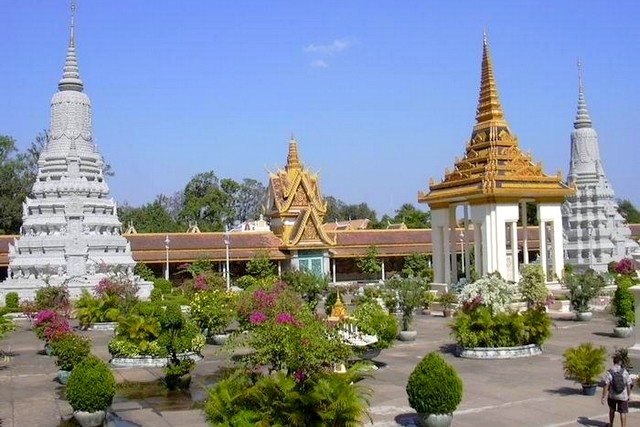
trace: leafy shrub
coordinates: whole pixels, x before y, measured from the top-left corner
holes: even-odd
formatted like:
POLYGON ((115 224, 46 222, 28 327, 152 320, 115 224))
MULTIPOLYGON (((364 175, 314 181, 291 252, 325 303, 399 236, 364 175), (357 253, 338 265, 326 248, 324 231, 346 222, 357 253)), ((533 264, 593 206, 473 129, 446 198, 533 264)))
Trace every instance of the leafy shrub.
POLYGON ((576 273, 565 274, 563 281, 569 290, 571 306, 576 312, 585 312, 589 311, 589 302, 598 295, 598 294, 605 286, 605 281, 603 277, 591 268, 582 274, 576 273))
POLYGON ((205 332, 210 335, 222 333, 229 325, 236 315, 236 301, 235 294, 228 292, 215 289, 196 294, 190 303, 191 317, 198 325, 201 331, 205 332))
POLYGON ((636 269, 635 268, 635 261, 630 258, 624 258, 616 263, 614 269, 615 273, 622 275, 631 276, 635 276, 636 269))
POLYGON ((458 299, 458 298, 454 293, 450 292, 446 292, 441 295, 437 299, 444 309, 451 309, 457 303, 458 299))
POLYGON ((356 262, 356 266, 360 272, 364 273, 367 277, 372 279, 376 277, 376 275, 380 273, 382 268, 379 260, 378 259, 378 249, 373 245, 368 248, 365 256, 357 259, 356 262))
POLYGON ((165 384, 169 390, 174 390, 178 388, 188 388, 189 382, 181 382, 181 377, 190 373, 196 363, 191 359, 187 358, 177 361, 177 363, 171 362, 164 368, 165 379, 164 380, 165 384))
POLYGON ((80 297, 75 304, 77 310, 76 315, 81 327, 86 327, 98 322, 113 322, 117 321, 121 314, 121 299, 115 295, 105 295, 101 298, 97 298, 91 295, 87 290, 83 290, 80 297))
POLYGON ((325 299, 325 314, 330 314, 337 300, 337 293, 336 291, 332 291, 327 294, 327 295, 325 299))
POLYGON ((360 305, 355 309, 353 315, 355 324, 363 333, 377 336, 378 341, 374 346, 382 349, 390 347, 399 332, 399 327, 397 318, 393 315, 388 313, 376 302, 369 302, 360 305))
POLYGON ((151 292, 150 299, 155 300, 159 300, 163 299, 163 296, 171 293, 173 289, 172 283, 168 280, 161 278, 157 278, 153 280, 154 286, 151 292))
POLYGON ((14 292, 10 292, 5 295, 5 306, 10 310, 15 311, 19 311, 19 298, 18 293, 14 292))
POLYGON ((246 270, 247 274, 255 278, 260 279, 276 276, 276 266, 269 258, 268 253, 263 252, 259 252, 246 264, 246 270))
POLYGON ((134 269, 134 274, 135 274, 144 280, 154 282, 156 278, 154 272, 146 264, 138 262, 135 266, 134 269))
POLYGON ((113 375, 106 363, 95 356, 89 355, 72 369, 66 388, 66 397, 73 409, 77 411, 95 412, 96 411, 104 410, 111 405, 116 389, 116 383, 113 375))
POLYGON ((527 303, 528 307, 532 308, 537 307, 541 307, 545 305, 549 292, 546 286, 544 272, 541 265, 537 264, 528 264, 521 267, 521 278, 519 282, 520 294, 521 292, 523 298, 527 303))
POLYGON ((396 295, 399 308, 402 314, 402 330, 408 330, 413 319, 415 309, 421 306, 425 293, 430 287, 427 281, 419 277, 402 278, 398 276, 394 276, 385 283, 396 295))
POLYGON ((66 285, 58 286, 47 285, 47 286, 37 289, 35 298, 36 308, 39 311, 46 310, 67 311, 70 306, 69 292, 66 285))
POLYGON ((542 309, 535 309, 529 310, 522 314, 516 313, 502 313, 494 315, 488 307, 480 306, 472 310, 464 310, 458 313, 452 326, 453 333, 459 346, 464 348, 485 347, 491 348, 498 347, 510 347, 531 344, 541 345, 551 335, 551 321, 542 309))
POLYGON ((7 318, 3 316, 0 316, 0 339, 4 338, 4 337, 7 333, 12 331, 16 329, 16 325, 15 324, 12 320, 7 318))
POLYGON ((460 403, 463 391, 462 381, 453 367, 448 364, 439 354, 432 352, 424 357, 413 370, 409 377, 406 388, 410 406, 420 414, 445 414, 452 413, 460 403))
POLYGON ((505 281, 497 275, 490 275, 465 286, 461 291, 459 295, 459 301, 463 304, 470 302, 477 298, 481 298, 481 304, 489 308, 493 314, 503 313, 509 310, 510 304, 513 300, 517 290, 517 285, 505 281))
POLYGON ((283 273, 282 277, 283 281, 294 290, 300 294, 310 307, 313 310, 317 306, 319 295, 327 289, 328 285, 328 279, 325 277, 321 277, 304 270, 290 270, 283 273))
POLYGON ((617 286, 613 301, 613 313, 617 318, 617 326, 622 327, 631 327, 635 322, 635 309, 633 293, 628 289, 635 284, 633 279, 628 276, 619 276, 616 278, 617 286))
POLYGON ((242 425, 264 425, 302 427, 311 426, 358 426, 363 424, 367 415, 369 389, 354 383, 360 378, 354 371, 344 374, 324 373, 316 379, 303 381, 279 372, 271 376, 260 376, 255 380, 241 371, 220 381, 209 390, 205 408, 206 419, 213 425, 237 426, 242 425))
POLYGON ((580 344, 577 348, 569 348, 563 354, 564 357, 563 366, 566 378, 570 379, 585 385, 592 385, 597 383, 599 378, 604 371, 607 351, 603 346, 597 348, 590 342, 580 344))
POLYGON ((53 355, 57 357, 56 362, 57 365, 61 370, 70 371, 90 353, 90 340, 73 333, 65 333, 51 343, 53 351, 53 355))
POLYGON ((279 281, 274 283, 270 277, 259 281, 255 287, 245 290, 238 298, 238 319, 243 327, 251 329, 253 324, 250 320, 250 316, 258 312, 263 313, 266 317, 273 318, 279 313, 295 313, 304 303, 300 295, 288 286, 285 282, 279 281))
POLYGON ((67 318, 55 311, 49 310, 44 310, 39 312, 38 312, 33 321, 33 329, 39 339, 50 341, 55 340, 58 336, 72 331, 67 318))

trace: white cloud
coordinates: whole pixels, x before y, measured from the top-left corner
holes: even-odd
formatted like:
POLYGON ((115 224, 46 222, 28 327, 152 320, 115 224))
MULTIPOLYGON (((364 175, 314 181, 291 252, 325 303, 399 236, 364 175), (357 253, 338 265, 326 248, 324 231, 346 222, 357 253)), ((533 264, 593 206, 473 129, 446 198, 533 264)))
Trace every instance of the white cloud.
POLYGON ((310 64, 311 67, 316 68, 325 69, 329 66, 327 62, 321 59, 315 59, 317 60, 313 60, 310 64))
POLYGON ((348 38, 334 39, 330 44, 310 44, 304 48, 305 52, 310 53, 316 54, 322 56, 330 56, 344 51, 348 49, 355 44, 355 40, 348 38))

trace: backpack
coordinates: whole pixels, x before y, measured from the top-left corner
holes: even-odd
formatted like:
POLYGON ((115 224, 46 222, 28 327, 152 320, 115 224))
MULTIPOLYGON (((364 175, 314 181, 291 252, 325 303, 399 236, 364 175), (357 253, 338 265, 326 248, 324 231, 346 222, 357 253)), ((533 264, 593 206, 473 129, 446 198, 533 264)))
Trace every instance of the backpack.
POLYGON ((617 395, 622 393, 626 388, 626 382, 624 378, 624 369, 621 369, 617 371, 609 370, 612 377, 611 385, 613 393, 617 395))

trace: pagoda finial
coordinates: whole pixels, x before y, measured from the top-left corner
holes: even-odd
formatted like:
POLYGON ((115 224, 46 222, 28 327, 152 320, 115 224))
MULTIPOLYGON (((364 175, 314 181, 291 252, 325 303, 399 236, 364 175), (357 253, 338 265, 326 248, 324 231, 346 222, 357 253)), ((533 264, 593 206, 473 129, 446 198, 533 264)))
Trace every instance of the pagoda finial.
POLYGON ((592 127, 592 124, 587 107, 586 100, 584 95, 583 72, 582 64, 579 57, 577 61, 578 73, 578 79, 579 87, 578 102, 577 113, 576 118, 574 122, 574 129, 584 128, 588 128, 592 127))
POLYGON ((480 91, 476 117, 476 123, 474 130, 488 126, 486 125, 508 127, 504 117, 504 113, 501 104, 495 79, 487 34, 485 30, 483 34, 483 47, 482 62, 480 91))
POLYGON ((75 14, 77 9, 77 5, 75 1, 71 1, 70 12, 71 10, 70 31, 70 36, 65 63, 63 71, 63 75, 58 85, 60 91, 68 90, 79 91, 83 91, 83 83, 80 78, 77 58, 76 54, 75 37, 75 14))
POLYGON ((303 166, 300 161, 298 152, 297 141, 292 133, 289 143, 289 147, 288 152, 286 170, 294 169, 299 169, 303 166))

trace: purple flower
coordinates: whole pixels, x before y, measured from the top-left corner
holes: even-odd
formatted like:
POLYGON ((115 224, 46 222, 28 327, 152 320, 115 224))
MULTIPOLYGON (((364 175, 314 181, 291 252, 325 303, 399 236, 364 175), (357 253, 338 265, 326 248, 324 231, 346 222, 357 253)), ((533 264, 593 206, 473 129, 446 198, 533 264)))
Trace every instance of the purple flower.
POLYGON ((258 311, 253 313, 252 313, 249 318, 250 323, 254 325, 260 324, 265 322, 266 320, 267 322, 267 316, 262 312, 258 311))
POLYGON ((299 369, 295 371, 293 375, 295 380, 298 382, 303 382, 306 378, 307 377, 305 372, 301 369, 299 369))
POLYGON ((198 275, 195 279, 195 283, 194 288, 197 290, 206 290, 207 288, 207 281, 205 276, 203 275, 198 275))
POLYGON ((623 275, 632 275, 635 273, 635 269, 634 260, 629 258, 625 258, 621 260, 615 265, 615 269, 616 273, 623 275))
POLYGON ((276 323, 281 324, 288 324, 297 325, 297 322, 295 318, 292 314, 288 313, 279 313, 276 317, 276 323))
POLYGON ((47 323, 52 322, 59 314, 52 310, 42 310, 36 314, 35 318, 33 322, 33 326, 36 327, 43 324, 43 323, 47 323))

